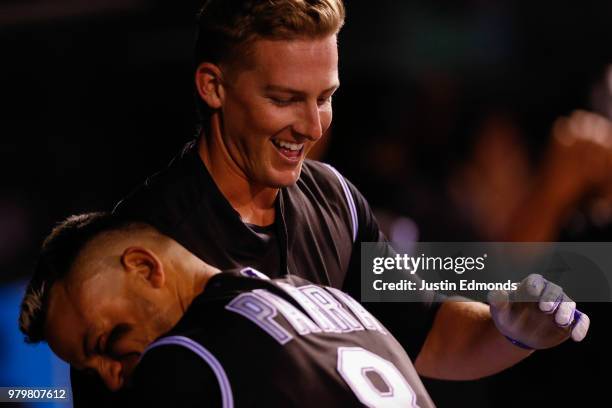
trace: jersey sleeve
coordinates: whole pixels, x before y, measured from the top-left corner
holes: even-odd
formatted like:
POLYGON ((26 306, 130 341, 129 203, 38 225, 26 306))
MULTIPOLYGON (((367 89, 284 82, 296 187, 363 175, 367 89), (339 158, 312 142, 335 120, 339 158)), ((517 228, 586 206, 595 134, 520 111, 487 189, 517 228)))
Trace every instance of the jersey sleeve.
POLYGON ((222 407, 222 398, 219 383, 211 367, 187 348, 176 345, 168 345, 148 351, 140 362, 136 369, 130 389, 127 397, 133 406, 190 408, 194 407, 222 407))
MULTIPOLYGON (((399 341, 413 360, 417 357, 431 327, 441 303, 444 299, 442 295, 432 292, 419 292, 420 300, 400 303, 369 302, 363 305, 382 322, 399 341)), ((372 242, 379 243, 378 249, 381 253, 376 255, 387 257, 393 257, 396 253, 381 229, 366 199, 350 181, 346 180, 351 196, 354 201, 357 223, 357 236, 354 244, 348 271, 343 290, 359 300, 361 296, 361 242, 372 242)), ((420 281, 419 275, 411 275, 411 279, 420 281)))

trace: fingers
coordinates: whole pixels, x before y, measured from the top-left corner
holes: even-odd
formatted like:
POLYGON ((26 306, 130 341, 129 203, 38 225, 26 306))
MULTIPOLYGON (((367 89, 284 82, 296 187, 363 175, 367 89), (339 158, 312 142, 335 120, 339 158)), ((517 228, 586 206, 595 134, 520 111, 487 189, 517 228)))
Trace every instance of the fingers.
POLYGON ((550 282, 546 282, 545 288, 542 292, 539 304, 540 310, 549 314, 554 313, 554 321, 560 328, 572 327, 571 332, 571 336, 573 340, 579 342, 585 338, 590 326, 590 318, 585 314, 576 309, 576 303, 567 297, 564 293, 561 287, 550 282))
POLYGON ((568 130, 569 126, 568 125, 568 118, 564 117, 561 117, 554 121, 553 128, 552 132, 554 136, 562 145, 567 147, 571 146, 575 143, 576 139, 568 130))
MULTIPOLYGON (((590 323, 589 317, 576 309, 576 303, 567 296, 561 287, 545 279, 541 275, 533 274, 527 277, 523 282, 521 289, 525 295, 534 299, 538 299, 538 308, 543 312, 549 314, 554 314, 554 320, 557 325, 561 327, 567 327, 572 326, 572 338, 577 341, 581 340, 586 336, 590 323)), ((489 296, 493 296, 495 302, 495 297, 500 295, 490 293, 489 296)), ((505 293, 507 299, 509 295, 505 293)))
POLYGON ((573 112, 569 117, 563 117, 556 120, 553 126, 553 133, 559 142, 566 146, 570 146, 579 140, 588 141, 608 148, 612 148, 612 123, 606 118, 600 115, 586 111, 578 110, 573 112))
POLYGON ((542 292, 538 306, 541 311, 548 314, 554 314, 554 321, 560 328, 569 327, 574 321, 577 310, 576 309, 576 303, 567 297, 564 293, 561 287, 551 282, 546 281, 544 290, 542 292))
POLYGON ((573 328, 571 332, 571 337, 574 341, 579 342, 585 338, 590 326, 590 318, 585 314, 575 309, 574 321, 573 328))
MULTIPOLYGON (((590 320, 588 316, 576 309, 576 303, 566 295, 560 286, 548 281, 538 274, 532 274, 523 280, 518 290, 513 292, 499 291, 490 291, 488 295, 488 301, 491 307, 491 313, 500 316, 498 312, 505 309, 512 310, 509 306, 512 302, 533 302, 538 304, 536 314, 542 313, 553 316, 542 316, 546 320, 551 319, 548 324, 552 323, 561 329, 575 341, 581 341, 585 338, 590 326, 590 320)), ((537 320, 543 321, 539 317, 537 320)))
POLYGON ((610 123, 606 118, 594 113, 583 111, 575 111, 570 118, 570 127, 573 133, 579 137, 610 148, 611 142, 611 130, 610 123))
POLYGON ((551 282, 545 281, 544 288, 540 297, 539 302, 539 309, 543 312, 550 314, 554 313, 559 305, 563 300, 563 291, 561 287, 551 282))
POLYGON ((563 296, 565 300, 560 303, 557 310, 555 314, 555 322, 558 326, 563 327, 567 327, 571 325, 575 317, 576 307, 576 303, 572 301, 567 301, 567 296, 563 296))

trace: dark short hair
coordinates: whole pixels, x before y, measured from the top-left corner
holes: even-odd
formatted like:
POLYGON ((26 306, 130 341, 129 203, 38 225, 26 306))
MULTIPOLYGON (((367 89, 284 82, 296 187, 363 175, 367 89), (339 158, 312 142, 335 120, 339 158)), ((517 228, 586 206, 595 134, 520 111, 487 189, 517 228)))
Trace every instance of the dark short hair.
POLYGON ((45 340, 44 335, 44 330, 50 290, 54 283, 66 277, 79 254, 88 242, 103 232, 128 229, 137 227, 142 228, 144 224, 134 222, 106 212, 96 212, 71 216, 57 224, 43 242, 33 275, 27 287, 21 304, 19 321, 20 330, 24 333, 26 343, 37 343, 45 340))
MULTIPOLYGON (((319 38, 339 32, 344 23, 345 15, 343 0, 207 0, 198 15, 198 29, 195 53, 195 69, 203 62, 234 64, 239 61, 244 62, 250 43, 257 38, 280 40, 288 40, 300 38, 319 38)), ((207 122, 212 112, 196 92, 196 99, 199 116, 203 123, 207 122)))

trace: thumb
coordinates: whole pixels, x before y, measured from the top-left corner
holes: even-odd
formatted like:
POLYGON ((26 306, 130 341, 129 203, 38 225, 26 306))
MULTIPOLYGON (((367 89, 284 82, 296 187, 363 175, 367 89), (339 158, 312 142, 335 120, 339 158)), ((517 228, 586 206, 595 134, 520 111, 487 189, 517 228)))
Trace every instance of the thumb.
POLYGON ((487 299, 489 304, 491 308, 496 310, 496 312, 500 312, 509 307, 510 305, 510 298, 508 292, 504 290, 491 290, 487 295, 487 299))

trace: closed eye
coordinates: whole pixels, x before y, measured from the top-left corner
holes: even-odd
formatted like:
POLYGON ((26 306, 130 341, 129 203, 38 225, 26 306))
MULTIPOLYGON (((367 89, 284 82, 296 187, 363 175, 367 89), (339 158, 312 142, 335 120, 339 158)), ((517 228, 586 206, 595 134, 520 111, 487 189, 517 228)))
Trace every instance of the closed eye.
POLYGON ((331 103, 332 99, 332 96, 330 96, 326 98, 320 98, 318 101, 318 105, 320 106, 324 105, 328 103, 331 103))
POLYGON ((272 102, 273 103, 278 106, 288 106, 292 104, 293 103, 297 102, 297 100, 293 98, 288 99, 273 97, 269 97, 269 98, 272 102))
POLYGON ((103 354, 110 356, 112 358, 117 358, 121 354, 117 352, 116 347, 117 343, 127 335, 132 329, 131 325, 127 324, 117 324, 113 329, 109 335, 104 345, 102 350, 103 354))
POLYGON ((318 98, 318 103, 320 106, 331 102, 333 98, 336 94, 338 90, 338 88, 337 87, 326 91, 320 95, 319 100, 318 98))

